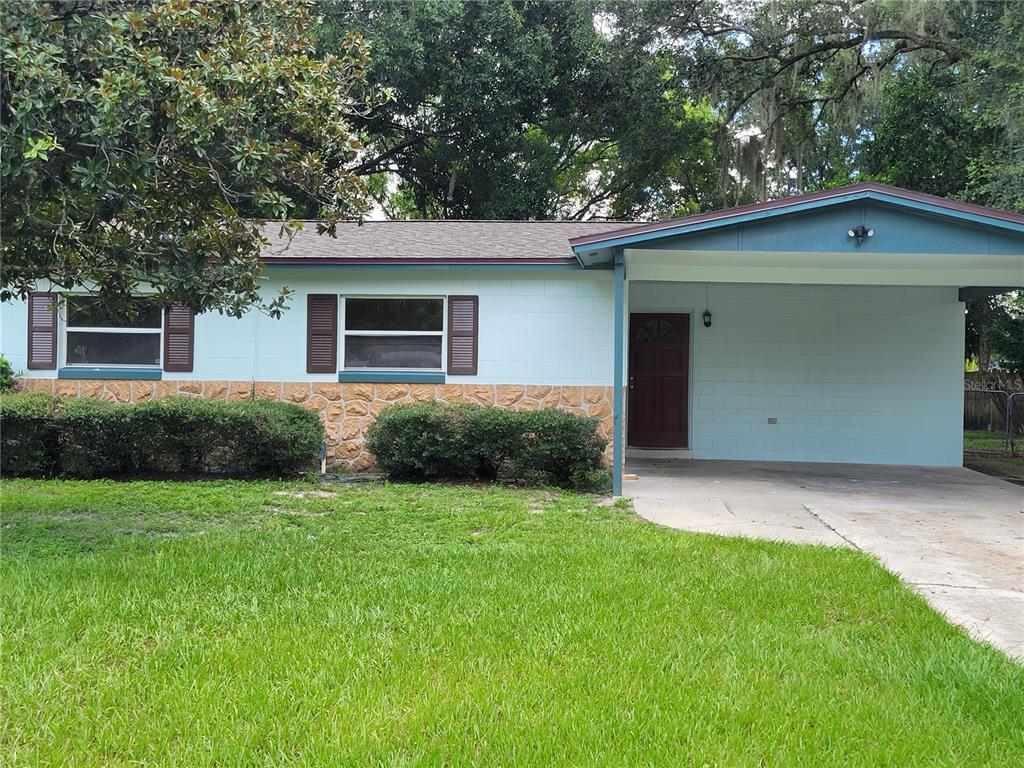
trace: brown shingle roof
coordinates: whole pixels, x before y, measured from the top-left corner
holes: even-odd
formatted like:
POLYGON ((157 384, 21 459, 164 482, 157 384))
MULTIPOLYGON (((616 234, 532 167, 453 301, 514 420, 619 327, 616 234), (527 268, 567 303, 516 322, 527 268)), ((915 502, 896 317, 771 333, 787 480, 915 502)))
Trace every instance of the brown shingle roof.
POLYGON ((267 263, 320 263, 324 264, 365 263, 567 263, 576 261, 569 243, 570 238, 608 232, 627 227, 636 226, 637 222, 488 221, 442 220, 415 221, 397 221, 342 222, 337 225, 335 237, 317 234, 316 222, 310 222, 289 241, 280 236, 280 223, 270 222, 264 225, 264 234, 271 243, 262 260, 267 263))

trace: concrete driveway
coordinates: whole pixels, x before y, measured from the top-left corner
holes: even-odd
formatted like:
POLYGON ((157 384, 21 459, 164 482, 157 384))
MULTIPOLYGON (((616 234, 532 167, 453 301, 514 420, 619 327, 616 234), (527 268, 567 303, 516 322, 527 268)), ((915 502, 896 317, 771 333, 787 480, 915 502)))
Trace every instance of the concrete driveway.
POLYGON ((799 463, 663 460, 644 459, 628 462, 627 470, 639 477, 624 484, 624 494, 632 498, 637 514, 655 523, 691 531, 850 547, 870 552, 922 594, 938 610, 979 638, 1024 661, 1024 488, 964 469, 799 463))

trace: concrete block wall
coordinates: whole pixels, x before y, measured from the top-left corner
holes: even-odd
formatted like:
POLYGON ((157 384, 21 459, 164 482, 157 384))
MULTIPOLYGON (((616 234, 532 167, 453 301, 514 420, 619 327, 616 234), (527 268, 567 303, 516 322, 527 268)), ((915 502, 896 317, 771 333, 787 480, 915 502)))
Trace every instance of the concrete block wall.
POLYGON ((660 283, 630 284, 629 311, 687 311, 691 313, 690 445, 696 458, 910 464, 956 466, 962 464, 962 425, 964 310, 953 288, 862 286, 660 283), (705 329, 700 317, 707 305, 712 313, 712 326, 705 329))

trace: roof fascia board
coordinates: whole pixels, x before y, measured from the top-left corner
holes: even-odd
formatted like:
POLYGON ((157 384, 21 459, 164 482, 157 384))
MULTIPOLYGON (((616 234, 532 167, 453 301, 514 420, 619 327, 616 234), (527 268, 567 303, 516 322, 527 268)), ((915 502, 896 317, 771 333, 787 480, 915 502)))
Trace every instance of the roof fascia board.
POLYGON ((426 260, 421 261, 404 261, 393 263, 370 262, 353 259, 347 259, 343 261, 327 259, 317 260, 277 259, 260 259, 265 266, 279 268, 330 268, 396 270, 422 269, 437 270, 462 270, 466 269, 481 270, 565 270, 578 271, 581 267, 576 259, 551 262, 503 263, 493 263, 472 261, 439 263, 426 260))
POLYGON ((905 198, 885 192, 872 192, 867 196, 880 202, 900 207, 904 207, 946 218, 956 218, 972 222, 983 226, 1007 230, 1011 232, 1024 234, 1024 223, 1008 220, 997 216, 987 215, 936 204, 927 201, 905 198))

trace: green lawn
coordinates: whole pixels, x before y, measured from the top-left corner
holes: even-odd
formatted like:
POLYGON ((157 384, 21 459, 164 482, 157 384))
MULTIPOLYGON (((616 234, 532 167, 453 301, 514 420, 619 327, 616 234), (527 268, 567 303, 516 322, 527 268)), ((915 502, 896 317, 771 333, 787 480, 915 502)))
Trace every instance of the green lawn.
POLYGON ((103 765, 587 766, 792 765, 1019 765, 1024 751, 1024 669, 950 626, 872 559, 850 551, 702 536, 661 529, 583 496, 468 487, 348 485, 325 491, 303 484, 9 481, 3 484, 2 595, 4 642, 0 684, 0 765, 103 765))
POLYGON ((964 451, 976 451, 1002 453, 1009 455, 1010 451, 1004 432, 992 432, 980 430, 964 430, 964 451))
POLYGON ((971 469, 1019 484, 1024 484, 1024 438, 1018 435, 1014 442, 1013 453, 1005 438, 1005 434, 976 430, 964 430, 964 465, 971 469))

